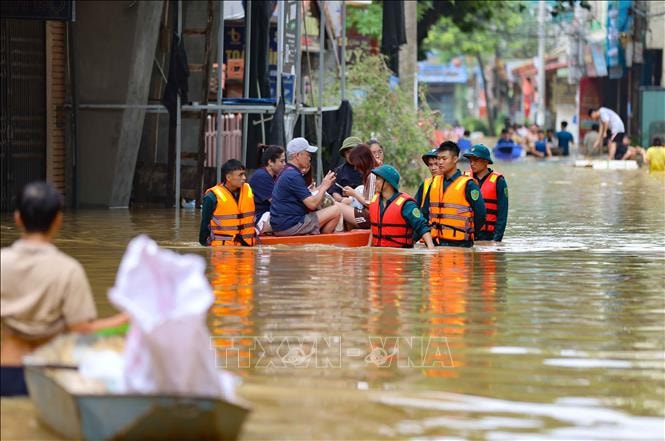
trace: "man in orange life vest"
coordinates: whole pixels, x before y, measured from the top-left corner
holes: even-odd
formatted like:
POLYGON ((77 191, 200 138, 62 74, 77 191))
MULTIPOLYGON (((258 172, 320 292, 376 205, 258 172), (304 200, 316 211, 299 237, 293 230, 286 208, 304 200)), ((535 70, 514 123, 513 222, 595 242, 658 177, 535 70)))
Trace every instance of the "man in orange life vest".
POLYGON ((414 198, 418 206, 422 208, 424 202, 429 196, 429 190, 434 176, 442 174, 438 164, 437 153, 439 149, 435 148, 423 154, 421 158, 430 171, 431 176, 424 181, 418 188, 414 198))
POLYGON ((376 177, 376 187, 377 191, 372 198, 369 209, 370 214, 371 232, 370 242, 372 246, 381 247, 393 247, 412 248, 414 244, 421 236, 430 250, 434 248, 429 226, 425 217, 423 217, 414 200, 408 194, 399 192, 399 185, 400 175, 394 167, 387 165, 382 165, 372 170, 376 177))
POLYGON ((223 182, 207 190, 204 196, 202 204, 202 217, 199 236, 199 241, 202 245, 221 246, 252 246, 256 244, 256 233, 253 220, 255 209, 253 194, 250 186, 246 182, 247 178, 245 166, 239 161, 235 159, 231 159, 223 164, 221 172, 223 182))
POLYGON ((508 191, 506 181, 502 174, 488 168, 488 164, 493 164, 489 150, 485 145, 477 144, 472 147, 469 151, 462 156, 469 158, 471 170, 466 172, 467 176, 474 178, 480 187, 487 211, 486 221, 476 238, 478 240, 494 241, 499 242, 502 240, 507 223, 508 209, 508 191))
POLYGON ((434 243, 439 246, 449 246, 472 247, 474 239, 479 232, 485 222, 486 208, 478 186, 472 178, 463 175, 457 167, 457 162, 459 158, 459 148, 454 141, 444 141, 438 149, 437 157, 442 176, 434 177, 430 189, 429 195, 422 207, 423 213, 429 220, 434 243))

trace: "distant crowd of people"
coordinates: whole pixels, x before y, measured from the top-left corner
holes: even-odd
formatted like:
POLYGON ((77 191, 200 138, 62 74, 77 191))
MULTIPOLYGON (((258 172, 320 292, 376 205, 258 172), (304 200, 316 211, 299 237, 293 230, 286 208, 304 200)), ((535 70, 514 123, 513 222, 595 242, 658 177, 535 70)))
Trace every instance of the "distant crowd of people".
MULTIPOLYGON (((652 138, 650 147, 646 148, 632 144, 623 122, 619 115, 611 109, 604 107, 588 108, 588 115, 594 122, 579 144, 578 152, 584 158, 601 158, 605 155, 608 160, 643 160, 653 171, 665 169, 663 165, 664 161, 662 150, 663 139, 659 136, 652 138)), ((535 123, 528 126, 508 123, 502 131, 495 148, 509 148, 518 146, 524 149, 527 155, 531 155, 538 158, 548 158, 556 155, 569 156, 572 149, 575 145, 575 139, 568 129, 568 121, 562 121, 558 132, 551 129, 544 130, 535 123)))

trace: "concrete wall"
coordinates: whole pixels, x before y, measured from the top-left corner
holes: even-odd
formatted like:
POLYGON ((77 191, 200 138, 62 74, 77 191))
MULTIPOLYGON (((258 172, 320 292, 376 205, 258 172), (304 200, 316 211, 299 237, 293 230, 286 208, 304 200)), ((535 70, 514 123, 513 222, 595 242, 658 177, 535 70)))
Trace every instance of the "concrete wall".
MULTIPOLYGON (((148 93, 163 4, 159 1, 143 2, 109 1, 87 1, 77 3, 77 16, 75 38, 77 84, 80 104, 147 104, 148 93)), ((92 110, 80 109, 78 122, 79 132, 79 201, 82 206, 97 206, 124 207, 128 206, 143 126, 145 111, 140 109, 110 110, 92 110)))
MULTIPOLYGON (((647 6, 647 14, 650 16, 647 22, 648 30, 646 36, 646 47, 649 49, 658 49, 665 50, 665 15, 661 15, 665 12, 665 1, 660 0, 658 1, 651 1, 645 2, 647 6)), ((665 88, 665 63, 662 64, 661 86, 665 88)))

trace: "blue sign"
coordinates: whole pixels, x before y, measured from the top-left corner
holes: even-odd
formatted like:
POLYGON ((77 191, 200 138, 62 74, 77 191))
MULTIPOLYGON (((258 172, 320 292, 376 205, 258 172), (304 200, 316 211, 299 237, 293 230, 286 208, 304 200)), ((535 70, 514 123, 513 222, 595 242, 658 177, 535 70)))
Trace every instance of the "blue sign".
POLYGON ((425 83, 450 83, 465 84, 468 80, 468 75, 466 67, 463 64, 458 67, 451 64, 435 64, 424 61, 418 63, 418 81, 425 83))

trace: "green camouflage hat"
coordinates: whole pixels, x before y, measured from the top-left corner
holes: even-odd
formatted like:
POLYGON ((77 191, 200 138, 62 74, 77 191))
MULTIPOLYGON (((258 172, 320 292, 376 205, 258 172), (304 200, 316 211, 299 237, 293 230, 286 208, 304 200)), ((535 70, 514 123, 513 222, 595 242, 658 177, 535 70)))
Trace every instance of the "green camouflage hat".
POLYGON ((397 191, 399 190, 399 186, 400 176, 398 171, 393 167, 389 165, 382 165, 373 169, 371 172, 376 175, 381 177, 393 187, 397 191))
POLYGON ((489 148, 482 144, 477 144, 472 146, 468 152, 463 154, 464 157, 469 158, 475 157, 480 159, 487 160, 489 164, 493 164, 490 153, 489 148))

